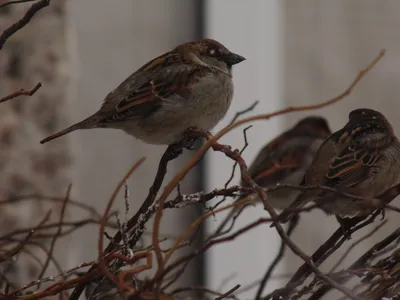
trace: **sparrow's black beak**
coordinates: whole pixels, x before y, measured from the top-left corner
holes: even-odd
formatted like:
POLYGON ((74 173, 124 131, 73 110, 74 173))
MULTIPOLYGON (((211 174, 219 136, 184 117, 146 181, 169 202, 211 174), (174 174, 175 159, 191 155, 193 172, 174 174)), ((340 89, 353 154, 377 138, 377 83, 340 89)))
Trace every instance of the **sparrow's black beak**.
POLYGON ((239 63, 245 60, 247 58, 244 58, 244 57, 234 53, 230 53, 229 55, 224 56, 224 58, 223 58, 226 63, 231 66, 239 63))

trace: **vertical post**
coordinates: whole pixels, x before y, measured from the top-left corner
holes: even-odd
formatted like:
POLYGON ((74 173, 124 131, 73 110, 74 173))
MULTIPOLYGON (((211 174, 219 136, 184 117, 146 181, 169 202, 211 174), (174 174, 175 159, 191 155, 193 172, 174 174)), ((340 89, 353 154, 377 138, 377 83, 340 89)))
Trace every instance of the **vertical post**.
MULTIPOLYGON (((254 111, 248 114, 264 113, 276 110, 282 106, 281 99, 281 26, 281 5, 279 1, 206 0, 205 35, 216 39, 233 51, 244 56, 247 60, 233 68, 233 78, 235 86, 235 92, 234 99, 228 114, 215 131, 228 124, 236 112, 248 107, 255 101, 259 99, 259 103, 254 111)), ((266 226, 258 227, 239 238, 213 248, 207 253, 207 268, 206 272, 207 284, 210 288, 225 292, 237 284, 244 286, 261 278, 278 250, 278 238, 276 232, 266 226), (233 278, 224 283, 231 276, 233 278)), ((253 160, 259 149, 279 132, 281 123, 279 117, 271 120, 258 122, 248 131, 249 146, 244 153, 244 157, 249 163, 253 160)), ((220 153, 210 152, 206 157, 207 190, 223 187, 231 173, 233 162, 222 158, 220 153)), ((261 204, 245 210, 236 223, 234 231, 265 214, 261 204)), ((223 138, 223 143, 231 145, 235 148, 241 148, 244 144, 242 129, 238 129, 223 138)), ((255 293, 254 289, 240 295, 240 298, 254 298, 255 293)), ((207 224, 210 232, 217 227, 218 223, 211 218, 207 224)), ((237 173, 233 184, 238 183, 241 177, 237 173)), ((219 221, 223 219, 223 213, 216 216, 219 221)), ((268 288, 278 287, 272 284, 268 288)))

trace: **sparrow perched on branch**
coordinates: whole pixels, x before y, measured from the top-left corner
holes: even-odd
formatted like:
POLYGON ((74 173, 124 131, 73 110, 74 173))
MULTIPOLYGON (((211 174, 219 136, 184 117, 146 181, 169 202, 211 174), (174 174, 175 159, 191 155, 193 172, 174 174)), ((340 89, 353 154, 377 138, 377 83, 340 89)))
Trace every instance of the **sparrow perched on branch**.
MULTIPOLYGON (((271 141, 261 149, 255 159, 251 164, 248 170, 249 175, 256 183, 265 188, 276 186, 278 183, 285 184, 298 184, 302 178, 306 169, 311 162, 319 147, 323 142, 331 133, 330 129, 327 122, 324 118, 315 116, 310 116, 301 120, 290 129, 280 135, 271 141)), ((293 189, 280 189, 267 194, 267 202, 275 209, 283 209, 289 206, 300 192, 293 189)), ((220 233, 229 221, 242 210, 240 206, 235 206, 230 212, 217 229, 216 234, 220 233)), ((260 201, 259 197, 254 194, 255 201, 260 201)), ((248 186, 242 179, 241 186, 248 186)))
POLYGON ((140 140, 150 144, 173 144, 182 140, 185 132, 188 128, 211 129, 224 117, 231 103, 233 95, 233 86, 231 70, 233 65, 242 62, 245 58, 228 50, 225 46, 212 39, 203 39, 198 41, 190 42, 178 46, 174 49, 152 60, 140 68, 106 96, 100 110, 86 119, 42 140, 41 144, 79 129, 106 128, 120 129, 140 140))
MULTIPOLYGON (((349 121, 342 129, 332 134, 320 147, 313 161, 304 176, 301 185, 306 186, 327 186, 337 189, 339 193, 326 190, 310 190, 302 192, 295 201, 291 204, 290 208, 301 208, 312 200, 324 211, 328 214, 334 214, 339 218, 364 217, 377 209, 362 200, 348 197, 340 193, 348 193, 361 197, 376 198, 392 187, 400 183, 400 144, 389 121, 380 113, 373 109, 354 109, 349 115, 349 121)), ((289 211, 285 211, 277 218, 281 222, 286 222, 292 215, 289 211)))

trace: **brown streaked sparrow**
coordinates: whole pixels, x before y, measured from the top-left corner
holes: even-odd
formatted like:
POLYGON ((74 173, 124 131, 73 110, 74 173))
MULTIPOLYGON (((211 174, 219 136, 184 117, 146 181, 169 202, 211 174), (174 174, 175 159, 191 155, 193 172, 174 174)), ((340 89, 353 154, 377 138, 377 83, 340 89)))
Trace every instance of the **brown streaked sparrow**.
POLYGON ((224 117, 230 105, 233 95, 233 87, 231 67, 245 60, 245 58, 228 50, 225 46, 212 39, 203 39, 198 41, 190 42, 178 46, 174 49, 152 60, 140 68, 106 96, 100 110, 86 119, 42 140, 41 144, 79 129, 106 128, 120 129, 140 140, 150 144, 173 144, 183 139, 185 131, 189 128, 211 129, 224 117))
MULTIPOLYGON (((324 118, 316 116, 310 116, 301 120, 291 128, 280 135, 271 141, 261 149, 255 159, 251 164, 248 170, 250 176, 256 183, 265 188, 276 186, 278 183, 283 184, 298 184, 303 176, 305 171, 311 162, 319 147, 323 142, 331 133, 330 129, 327 122, 324 118)), ((284 209, 288 207, 300 192, 292 189, 280 189, 267 194, 267 202, 275 209, 284 209)), ((229 213, 219 226, 216 232, 217 235, 234 216, 240 212, 241 206, 235 206, 229 213)), ((254 201, 261 201, 256 194, 252 195, 254 201)), ((241 186, 248 186, 242 179, 241 186)), ((243 199, 241 196, 238 200, 243 199)))
MULTIPOLYGON (((334 133, 322 144, 310 166, 307 170, 302 181, 301 185, 305 186, 320 185, 332 187, 343 193, 347 193, 361 197, 376 198, 392 187, 400 183, 400 144, 389 121, 380 113, 374 110, 365 108, 353 110, 349 115, 349 121, 342 129, 334 133)), ((328 214, 335 214, 340 222, 340 218, 364 217, 373 212, 376 208, 367 205, 361 200, 347 197, 331 191, 321 190, 309 190, 301 193, 295 201, 291 204, 290 208, 301 208, 312 200, 324 211, 328 214)), ((281 222, 286 222, 292 215, 289 211, 285 211, 277 218, 281 222)))

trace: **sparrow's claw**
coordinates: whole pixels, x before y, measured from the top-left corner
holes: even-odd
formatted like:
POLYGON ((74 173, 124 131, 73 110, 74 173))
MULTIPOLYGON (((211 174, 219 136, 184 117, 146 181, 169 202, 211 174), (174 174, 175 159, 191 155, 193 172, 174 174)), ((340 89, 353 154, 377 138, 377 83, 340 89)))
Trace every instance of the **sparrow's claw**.
POLYGON ((343 232, 343 236, 348 240, 351 240, 352 239, 351 234, 352 234, 350 228, 344 227, 342 227, 343 232))
POLYGON ((381 210, 380 208, 381 220, 384 220, 386 216, 386 212, 384 208, 382 208, 381 210))
POLYGON ((186 150, 192 150, 190 151, 196 150, 196 147, 194 145, 197 139, 195 139, 192 144, 184 148, 188 149, 186 150))
POLYGON ((337 221, 338 221, 343 232, 343 236, 346 237, 347 240, 350 240, 351 238, 351 227, 347 221, 348 219, 338 217, 337 215, 336 217, 337 221))
POLYGON ((180 156, 183 152, 183 148, 181 144, 182 143, 177 143, 169 146, 168 146, 167 150, 164 154, 165 159, 168 161, 174 160, 175 159, 180 156))
POLYGON ((199 138, 197 137, 189 137, 185 138, 182 142, 182 147, 189 150, 195 150, 195 149, 194 145, 196 141, 199 138))
POLYGON ((183 140, 181 142, 184 148, 189 150, 193 150, 197 149, 194 147, 195 142, 201 137, 207 138, 210 134, 209 130, 200 129, 196 127, 190 127, 185 131, 183 140))
POLYGON ((195 131, 198 129, 194 127, 190 127, 192 128, 188 128, 184 133, 184 137, 182 141, 181 140, 182 147, 189 150, 193 150, 195 149, 193 146, 198 138, 198 136, 194 134, 194 130, 195 131))

